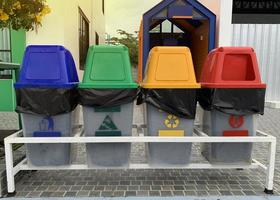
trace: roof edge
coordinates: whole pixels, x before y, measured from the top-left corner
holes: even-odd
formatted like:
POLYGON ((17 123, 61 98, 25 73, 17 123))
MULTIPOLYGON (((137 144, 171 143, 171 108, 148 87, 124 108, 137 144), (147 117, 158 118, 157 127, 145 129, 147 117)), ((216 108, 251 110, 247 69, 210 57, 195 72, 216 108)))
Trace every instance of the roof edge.
MULTIPOLYGON (((150 15, 150 16, 154 15, 154 14, 159 12, 172 3, 178 0, 164 0, 162 1, 144 13, 143 16, 145 16, 150 15), (152 11, 155 11, 155 13, 152 13, 152 11)), ((197 10, 198 8, 198 6, 195 6, 198 4, 205 9, 211 14, 216 17, 215 13, 213 12, 208 8, 200 2, 196 0, 183 0, 190 4, 194 6, 197 10)), ((208 17, 210 17, 209 15, 208 17)))

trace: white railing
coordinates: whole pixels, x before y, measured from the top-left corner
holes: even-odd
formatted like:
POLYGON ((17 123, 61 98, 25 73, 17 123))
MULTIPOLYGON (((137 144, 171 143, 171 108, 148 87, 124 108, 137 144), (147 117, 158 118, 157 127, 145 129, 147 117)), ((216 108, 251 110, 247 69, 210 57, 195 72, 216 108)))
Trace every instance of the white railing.
MULTIPOLYGON (((251 165, 214 165, 207 163, 192 163, 182 167, 168 167, 174 169, 248 169, 261 167, 266 174, 265 193, 273 193, 273 184, 275 164, 276 148, 276 138, 261 131, 257 131, 258 136, 252 137, 211 137, 196 129, 194 130, 195 136, 189 137, 150 137, 146 136, 124 137, 81 137, 83 136, 75 137, 62 137, 40 138, 22 137, 22 131, 19 131, 10 136, 5 139, 6 170, 7 176, 8 193, 15 193, 15 176, 19 171, 26 170, 86 170, 90 169, 87 164, 74 164, 66 166, 56 166, 32 167, 27 164, 27 159, 23 160, 15 166, 13 164, 13 153, 12 144, 25 144, 48 143, 85 143, 150 143, 171 143, 169 142, 178 143, 231 143, 235 142, 250 143, 268 143, 270 148, 268 154, 268 165, 262 163, 254 159, 251 165)), ((131 169, 155 169, 148 164, 144 163, 145 164, 130 164, 128 168, 131 169)), ((156 169, 166 169, 169 168, 164 166, 162 167, 157 167, 156 169)))

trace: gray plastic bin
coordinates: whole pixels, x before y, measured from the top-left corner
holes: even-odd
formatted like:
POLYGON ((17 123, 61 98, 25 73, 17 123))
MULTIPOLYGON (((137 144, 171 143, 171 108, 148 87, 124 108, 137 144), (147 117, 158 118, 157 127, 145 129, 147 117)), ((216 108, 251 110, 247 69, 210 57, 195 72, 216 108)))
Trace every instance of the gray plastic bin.
MULTIPOLYGON (((148 143, 147 148, 149 165, 157 167, 158 166, 181 166, 189 164, 191 156, 192 148, 192 143, 181 143, 183 144, 177 143, 148 143)), ((168 116, 172 116, 150 105, 147 105, 147 122, 148 120, 147 127, 149 136, 160 136, 160 131, 166 131, 168 137, 168 131, 172 135, 171 131, 179 131, 184 132, 184 136, 193 136, 193 128, 194 120, 190 120, 179 118, 179 125, 175 128, 169 129, 165 124, 165 120, 167 120, 168 116)))
MULTIPOLYGON (((67 113, 69 114, 64 114, 51 117, 38 116, 29 114, 21 114, 22 117, 23 131, 25 137, 51 137, 58 136, 65 137, 72 136, 71 113, 67 113)), ((71 161, 70 157, 71 149, 70 144, 27 144, 27 153, 28 165, 33 166, 52 166, 69 165, 71 161)))
MULTIPOLYGON (((206 144, 202 144, 202 154, 210 163, 215 164, 251 164, 252 160, 252 147, 253 147, 252 143, 218 143, 214 144, 210 143, 206 144)), ((255 116, 253 115, 243 116, 244 123, 241 127, 237 128, 233 128, 230 126, 229 119, 232 116, 218 111, 212 110, 214 111, 204 111, 203 122, 203 132, 210 136, 224 136, 224 131, 232 131, 238 133, 238 131, 248 131, 248 136, 256 136, 256 123, 254 123, 255 116)))
MULTIPOLYGON (((90 107, 84 106, 83 109, 84 120, 85 130, 85 136, 109 136, 109 137, 113 135, 118 136, 131 136, 132 134, 133 107, 133 103, 129 103, 118 107, 106 109, 97 109, 90 107)), ((129 162, 131 147, 131 143, 118 143, 110 144, 86 144, 87 158, 88 166, 96 168, 101 167, 128 167, 129 162)))

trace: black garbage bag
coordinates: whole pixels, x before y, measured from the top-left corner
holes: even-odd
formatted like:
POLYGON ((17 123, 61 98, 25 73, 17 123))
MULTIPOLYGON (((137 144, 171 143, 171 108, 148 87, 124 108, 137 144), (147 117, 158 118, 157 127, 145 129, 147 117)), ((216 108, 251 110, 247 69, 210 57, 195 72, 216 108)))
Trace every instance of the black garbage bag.
POLYGON ((98 108, 108 108, 123 105, 132 102, 137 98, 138 94, 138 88, 134 89, 135 88, 131 89, 79 89, 79 104, 86 106, 98 108))
POLYGON ((186 119, 195 119, 196 112, 197 98, 197 93, 196 89, 142 89, 138 99, 137 104, 139 105, 143 103, 147 103, 157 108, 175 116, 186 119))
POLYGON ((16 89, 17 103, 16 111, 19 113, 31 114, 38 115, 53 116, 57 115, 71 112, 75 109, 78 104, 78 93, 76 88, 67 89, 65 88, 55 88, 57 89, 49 88, 19 88, 21 89, 16 89))
POLYGON ((199 103, 203 109, 209 111, 213 110, 217 110, 224 113, 234 115, 238 115, 242 116, 252 114, 259 114, 263 115, 264 113, 265 99, 265 95, 266 89, 262 88, 258 89, 253 88, 253 89, 249 88, 244 89, 218 88, 214 89, 204 88, 199 91, 198 98, 199 103))

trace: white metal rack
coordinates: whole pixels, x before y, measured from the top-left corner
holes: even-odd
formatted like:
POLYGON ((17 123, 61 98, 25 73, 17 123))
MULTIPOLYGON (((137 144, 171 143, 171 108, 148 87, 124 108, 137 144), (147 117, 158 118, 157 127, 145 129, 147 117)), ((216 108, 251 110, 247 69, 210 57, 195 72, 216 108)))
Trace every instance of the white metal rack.
MULTIPOLYGON (((6 168, 8 193, 15 193, 15 176, 19 171, 26 170, 84 170, 93 169, 84 164, 73 164, 68 166, 42 167, 31 167, 27 165, 27 159, 23 160, 15 166, 13 164, 13 153, 12 144, 25 144, 48 143, 171 143, 169 142, 178 143, 231 143, 235 142, 250 143, 269 143, 268 161, 268 165, 262 163, 254 159, 251 165, 212 165, 208 163, 194 163, 181 167, 177 167, 177 169, 248 169, 261 167, 266 174, 265 192, 269 194, 273 194, 273 183, 275 166, 276 148, 276 138, 261 131, 257 131, 257 136, 253 137, 210 137, 204 133, 196 129, 194 130, 195 136, 189 137, 149 137, 145 136, 127 137, 81 137, 83 136, 75 137, 56 137, 46 138, 22 137, 22 131, 19 131, 4 139, 5 146, 6 168)), ((155 169, 147 164, 130 164, 129 169, 155 169)), ((168 167, 158 167, 157 169, 168 169, 168 167)), ((170 167, 170 169, 176 169, 176 167, 170 167)))

